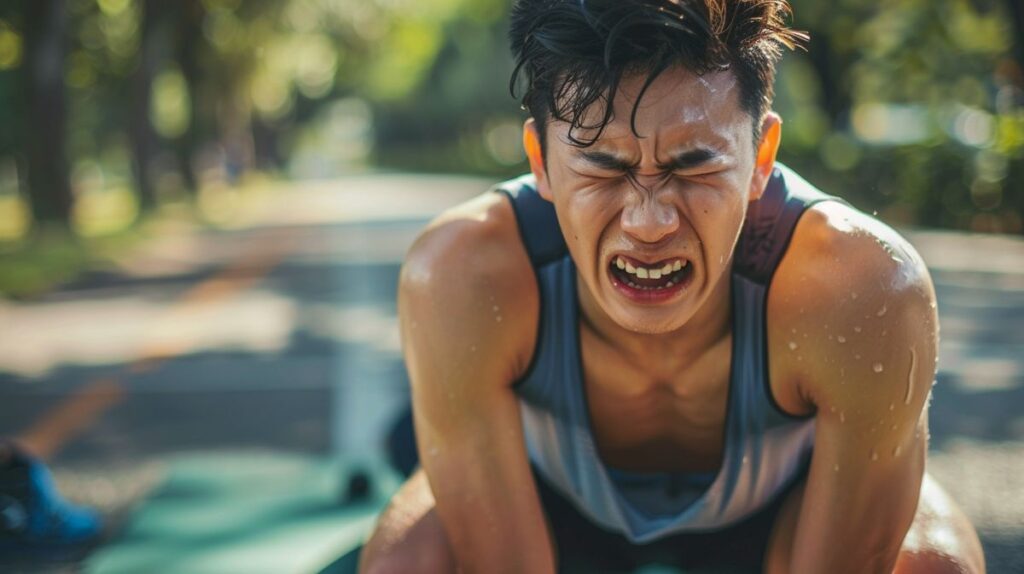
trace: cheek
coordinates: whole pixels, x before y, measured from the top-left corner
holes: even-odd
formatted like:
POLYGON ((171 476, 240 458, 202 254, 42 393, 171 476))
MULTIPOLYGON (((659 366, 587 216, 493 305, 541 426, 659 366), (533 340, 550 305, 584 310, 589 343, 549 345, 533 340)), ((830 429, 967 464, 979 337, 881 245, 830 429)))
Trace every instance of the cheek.
POLYGON ((703 243, 709 248, 726 251, 730 249, 742 226, 745 215, 745 197, 739 193, 734 191, 729 193, 715 192, 693 194, 688 198, 687 208, 693 219, 692 223, 703 243))
POLYGON ((563 207, 563 213, 571 214, 569 218, 571 229, 566 230, 566 240, 575 242, 585 249, 597 249, 597 242, 603 232, 616 216, 618 210, 614 204, 614 195, 605 190, 593 189, 575 190, 563 207))

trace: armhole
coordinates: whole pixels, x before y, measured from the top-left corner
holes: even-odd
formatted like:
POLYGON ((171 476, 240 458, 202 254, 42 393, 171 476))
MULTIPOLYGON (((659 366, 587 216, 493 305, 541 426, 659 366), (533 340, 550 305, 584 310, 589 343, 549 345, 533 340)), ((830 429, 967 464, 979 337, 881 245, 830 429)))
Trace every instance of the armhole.
POLYGON ((771 382, 769 343, 768 331, 769 327, 768 314, 770 290, 773 282, 774 276, 786 253, 793 238, 796 229, 800 222, 809 210, 816 205, 828 201, 835 201, 846 202, 830 196, 824 196, 807 202, 784 239, 777 259, 771 269, 764 284, 762 307, 762 364, 763 373, 762 380, 764 393, 771 406, 781 415, 791 420, 802 421, 810 420, 816 416, 817 412, 813 411, 807 414, 793 414, 782 408, 777 401, 772 391, 771 382))
POLYGON ((496 187, 495 191, 505 196, 512 209, 520 242, 531 264, 531 272, 534 278, 538 297, 538 310, 537 323, 533 348, 530 358, 522 374, 512 383, 511 388, 515 390, 520 388, 524 382, 530 378, 534 371, 540 354, 544 329, 545 303, 542 286, 539 275, 533 264, 533 254, 529 252, 522 227, 522 220, 513 195, 506 188, 496 187))

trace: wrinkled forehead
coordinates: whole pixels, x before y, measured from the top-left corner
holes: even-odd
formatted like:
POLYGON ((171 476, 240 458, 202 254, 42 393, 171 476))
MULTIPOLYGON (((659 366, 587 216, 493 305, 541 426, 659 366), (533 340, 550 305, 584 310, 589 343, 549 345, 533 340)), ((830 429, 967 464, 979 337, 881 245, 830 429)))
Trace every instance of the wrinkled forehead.
MULTIPOLYGON (((645 89, 648 74, 633 74, 622 79, 614 98, 611 119, 602 131, 598 129, 606 109, 605 99, 600 99, 589 107, 583 115, 581 128, 573 128, 573 137, 585 141, 589 141, 600 135, 593 145, 600 146, 623 144, 631 140, 668 137, 724 139, 729 141, 719 143, 738 145, 750 139, 752 118, 740 105, 739 86, 735 75, 730 70, 711 72, 699 75, 681 67, 673 67, 663 72, 645 89)), ((559 140, 569 144, 569 122, 553 122, 550 129, 559 140)))

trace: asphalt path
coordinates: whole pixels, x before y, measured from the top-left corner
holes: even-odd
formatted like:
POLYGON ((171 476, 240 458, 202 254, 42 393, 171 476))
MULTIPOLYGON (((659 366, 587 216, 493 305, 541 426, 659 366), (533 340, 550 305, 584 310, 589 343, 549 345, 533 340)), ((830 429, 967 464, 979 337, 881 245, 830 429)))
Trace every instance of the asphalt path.
MULTIPOLYGON (((436 212, 484 190, 490 182, 470 178, 371 174, 330 181, 287 184, 261 198, 245 220, 228 230, 171 229, 115 262, 32 302, 0 301, 0 436, 17 436, 47 456, 61 489, 72 499, 99 507, 112 521, 111 546, 167 482, 174 461, 184 456, 265 460, 284 456, 314 461, 346 461, 347 467, 379 464, 381 437, 406 399, 406 377, 400 360, 395 309, 395 285, 401 258, 418 229, 436 212)), ((939 370, 931 408, 931 449, 929 468, 965 509, 981 532, 990 572, 1024 572, 1024 343, 1024 240, 911 230, 905 232, 929 262, 936 285, 942 329, 939 370)), ((90 570, 88 559, 68 568, 90 570)), ((346 481, 338 477, 339 498, 346 481)))

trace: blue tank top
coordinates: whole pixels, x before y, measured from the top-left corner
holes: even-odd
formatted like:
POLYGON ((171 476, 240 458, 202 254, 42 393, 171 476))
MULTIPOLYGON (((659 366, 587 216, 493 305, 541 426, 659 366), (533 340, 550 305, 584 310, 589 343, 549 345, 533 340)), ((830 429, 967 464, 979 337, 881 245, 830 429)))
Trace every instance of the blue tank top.
POLYGON ((784 412, 775 404, 768 382, 765 320, 767 288, 801 214, 812 204, 833 198, 820 192, 789 169, 778 163, 762 197, 751 204, 735 251, 732 284, 732 352, 722 465, 716 473, 637 473, 612 469, 601 461, 592 435, 583 380, 579 333, 580 322, 574 263, 569 255, 551 203, 540 197, 530 174, 495 187, 510 198, 525 247, 533 264, 540 292, 540 316, 535 350, 526 374, 515 384, 530 462, 547 481, 595 523, 641 544, 675 533, 717 530, 738 522, 769 504, 807 469, 813 444, 814 417, 794 417, 784 412))

